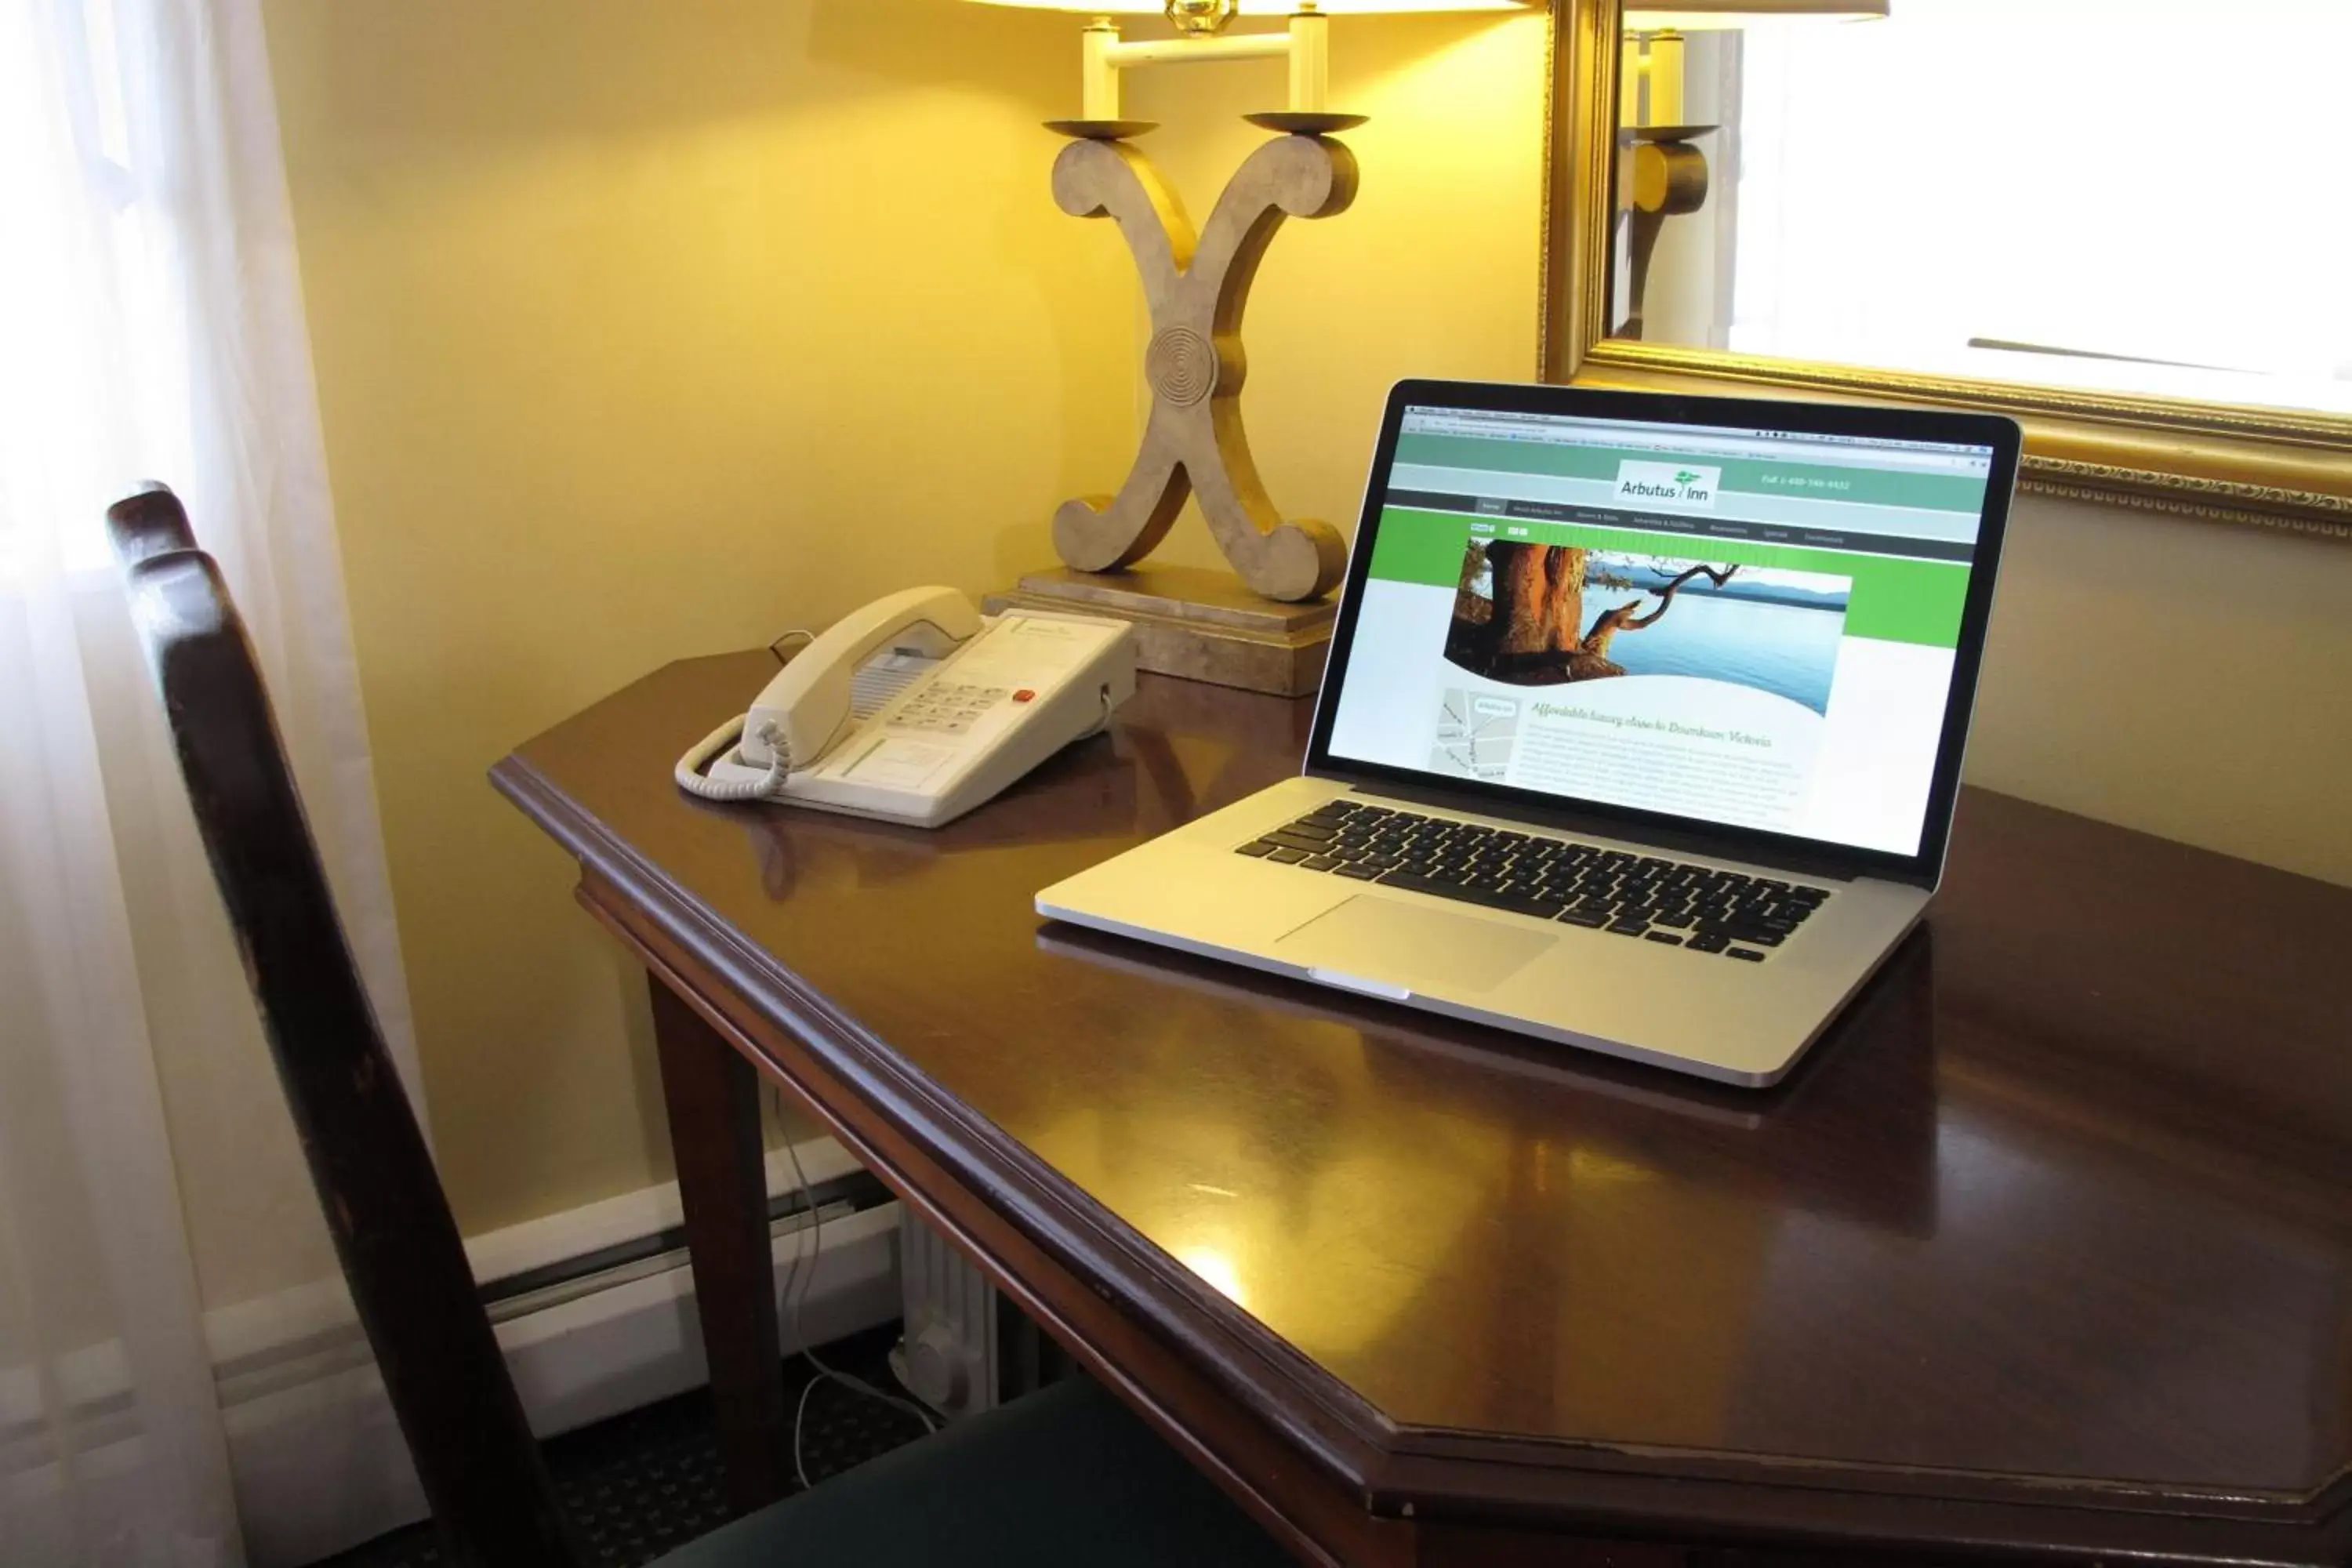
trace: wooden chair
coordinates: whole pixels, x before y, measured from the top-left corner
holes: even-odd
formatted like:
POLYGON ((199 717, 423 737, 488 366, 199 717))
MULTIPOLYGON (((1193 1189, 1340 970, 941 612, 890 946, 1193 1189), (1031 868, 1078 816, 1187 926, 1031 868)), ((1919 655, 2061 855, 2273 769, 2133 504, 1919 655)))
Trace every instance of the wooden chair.
MULTIPOLYGON (((452 1215, 363 991, 310 833, 251 647, 214 562, 199 551, 177 498, 156 485, 111 507, 109 525, 211 865, 243 952, 273 1058, 347 1281, 436 1519, 457 1561, 481 1568, 571 1568, 591 1561, 560 1507, 479 1300, 452 1215)), ((1247 1518, 1093 1383, 1073 1378, 913 1444, 719 1531, 664 1559, 665 1568, 829 1563, 1244 1564, 1288 1561, 1247 1518)))

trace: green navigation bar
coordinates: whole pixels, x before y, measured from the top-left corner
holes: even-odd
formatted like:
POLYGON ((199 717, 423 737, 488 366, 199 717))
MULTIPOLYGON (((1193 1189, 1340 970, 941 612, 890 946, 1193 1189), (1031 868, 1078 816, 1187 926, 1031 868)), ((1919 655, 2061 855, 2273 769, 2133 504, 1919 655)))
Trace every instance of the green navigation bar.
POLYGON ((1945 647, 1957 647, 1969 574, 1965 564, 1814 550, 1709 538, 1705 540, 1586 525, 1491 521, 1461 514, 1391 508, 1382 511, 1369 573, 1373 578, 1449 588, 1458 587, 1470 540, 1507 536, 1514 541, 1812 572, 1847 577, 1853 584, 1844 630, 1847 636, 1945 647))
MULTIPOLYGON (((1987 482, 1983 477, 1717 457, 1696 457, 1686 461, 1721 470, 1721 491, 1822 501, 1897 506, 1976 514, 1981 510, 1987 482)), ((1396 463, 1591 480, 1614 485, 1625 461, 1656 467, 1678 460, 1669 452, 1415 433, 1399 437, 1396 463)))

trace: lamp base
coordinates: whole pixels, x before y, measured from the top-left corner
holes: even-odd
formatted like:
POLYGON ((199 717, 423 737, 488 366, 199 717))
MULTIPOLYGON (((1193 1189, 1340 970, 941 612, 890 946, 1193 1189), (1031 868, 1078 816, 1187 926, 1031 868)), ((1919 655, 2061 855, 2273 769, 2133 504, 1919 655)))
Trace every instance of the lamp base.
POLYGON ((1108 616, 1135 624, 1139 669, 1287 698, 1309 695, 1319 687, 1337 610, 1333 602, 1283 603, 1267 600, 1248 588, 1235 574, 1184 566, 1145 564, 1123 571, 1096 574, 1063 567, 1024 575, 1013 589, 991 595, 982 603, 987 614, 1029 609, 1108 616))

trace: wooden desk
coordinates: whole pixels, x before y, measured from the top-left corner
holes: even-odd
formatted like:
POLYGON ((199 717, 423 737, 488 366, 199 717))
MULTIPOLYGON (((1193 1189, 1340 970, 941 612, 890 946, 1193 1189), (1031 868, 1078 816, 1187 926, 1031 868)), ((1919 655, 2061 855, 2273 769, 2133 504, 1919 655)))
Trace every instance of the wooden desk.
POLYGON ((755 1072, 792 1086, 906 1201, 963 1246, 1021 1306, 1309 1560, 1372 1563, 1683 1562, 1693 1546, 2202 1562, 2343 1563, 2352 1544, 2352 893, 1978 791, 1966 796, 1946 890, 1923 931, 1788 1083, 1763 1095, 1717 1089, 1040 922, 1034 889, 1296 769, 1308 705, 1148 677, 1110 738, 1076 747, 989 808, 936 835, 781 809, 703 806, 674 789, 674 756, 752 693, 772 667, 759 653, 675 664, 531 742, 494 770, 496 784, 582 862, 581 899, 652 971, 664 1072, 728 1462, 743 1502, 775 1495, 788 1468, 760 1184, 755 1072))

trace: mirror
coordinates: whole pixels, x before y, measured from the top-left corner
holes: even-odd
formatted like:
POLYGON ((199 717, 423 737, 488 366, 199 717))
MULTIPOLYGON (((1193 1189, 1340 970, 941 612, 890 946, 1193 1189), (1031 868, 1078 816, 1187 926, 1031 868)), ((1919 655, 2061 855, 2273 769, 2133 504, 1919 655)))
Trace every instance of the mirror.
POLYGON ((2339 196, 2352 149, 2336 85, 2352 53, 2352 7, 2336 0, 2241 0, 2225 9, 2107 0, 1665 0, 1658 9, 1609 0, 1557 0, 1545 329, 1547 377, 1601 384, 1900 399, 1997 408, 2028 426, 2026 488, 2352 538, 2352 209, 2339 196))

